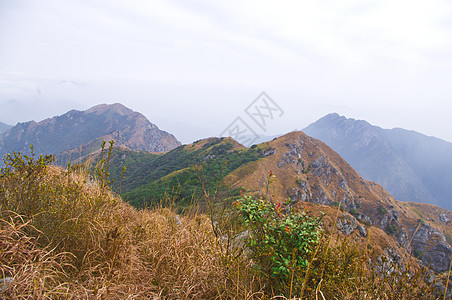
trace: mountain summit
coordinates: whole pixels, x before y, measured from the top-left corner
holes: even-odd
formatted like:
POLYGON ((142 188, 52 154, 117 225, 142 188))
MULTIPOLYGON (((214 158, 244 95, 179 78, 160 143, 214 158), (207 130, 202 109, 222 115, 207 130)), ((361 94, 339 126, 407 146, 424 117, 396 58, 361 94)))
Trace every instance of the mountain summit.
POLYGON ((102 140, 115 140, 116 145, 122 145, 134 150, 157 152, 166 152, 182 144, 173 135, 161 130, 143 115, 117 103, 111 105, 103 104, 93 107, 85 111, 72 110, 60 116, 56 116, 39 122, 34 121, 23 123, 19 123, 6 132, 0 134, 0 156, 15 151, 28 152, 30 144, 34 145, 35 153, 55 154, 90 144, 97 143, 102 140))
POLYGON ((347 118, 334 113, 322 118, 302 130, 307 134, 323 141, 335 150, 365 178, 379 183, 398 200, 420 202, 434 204, 452 210, 452 150, 452 144, 437 138, 426 136, 419 133, 398 128, 392 129, 384 129, 372 125, 365 121, 347 118))

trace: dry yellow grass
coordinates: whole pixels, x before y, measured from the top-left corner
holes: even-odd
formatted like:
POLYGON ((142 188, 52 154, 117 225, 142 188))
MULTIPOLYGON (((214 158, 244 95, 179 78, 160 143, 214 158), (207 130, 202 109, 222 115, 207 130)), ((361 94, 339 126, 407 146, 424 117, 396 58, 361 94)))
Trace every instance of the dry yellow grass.
POLYGON ((49 299, 53 298, 74 299, 209 299, 234 298, 249 299, 259 294, 260 284, 254 279, 247 261, 242 258, 234 259, 223 255, 220 246, 221 240, 213 234, 210 220, 205 216, 185 217, 176 215, 171 209, 165 208, 138 211, 104 188, 96 181, 86 182, 86 174, 82 172, 69 173, 61 169, 49 167, 34 191, 37 197, 47 197, 47 201, 39 202, 40 207, 35 207, 36 214, 28 216, 12 211, 8 204, 15 203, 13 190, 24 192, 13 185, 22 183, 23 176, 0 181, 3 190, 0 214, 0 274, 2 278, 12 277, 14 283, 0 293, 0 297, 16 299, 49 299))

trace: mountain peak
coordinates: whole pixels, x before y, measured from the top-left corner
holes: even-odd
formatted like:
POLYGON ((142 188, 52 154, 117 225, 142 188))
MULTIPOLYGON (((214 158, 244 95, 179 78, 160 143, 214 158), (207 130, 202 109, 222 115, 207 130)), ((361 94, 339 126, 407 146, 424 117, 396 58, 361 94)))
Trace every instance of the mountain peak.
MULTIPOLYGON (((353 126, 358 125, 362 127, 371 127, 372 125, 366 121, 364 120, 359 120, 352 118, 348 118, 337 113, 331 113, 321 118, 317 121, 312 124, 340 124, 343 126, 349 127, 353 126)), ((378 126, 373 126, 376 127, 378 126)))
POLYGON ((100 114, 108 112, 120 113, 118 114, 124 115, 132 113, 134 113, 134 111, 119 103, 115 103, 113 104, 103 104, 97 105, 87 110, 86 109, 86 113, 95 114, 100 114))
POLYGON ((113 104, 103 104, 95 106, 85 111, 72 110, 62 115, 53 117, 40 122, 33 122, 19 123, 4 134, 0 136, 0 155, 15 151, 28 152, 30 143, 34 145, 35 153, 56 154, 86 145, 98 145, 103 140, 115 140, 117 146, 123 145, 133 150, 156 152, 166 152, 182 144, 173 135, 161 130, 143 115, 130 109, 119 103, 113 104))

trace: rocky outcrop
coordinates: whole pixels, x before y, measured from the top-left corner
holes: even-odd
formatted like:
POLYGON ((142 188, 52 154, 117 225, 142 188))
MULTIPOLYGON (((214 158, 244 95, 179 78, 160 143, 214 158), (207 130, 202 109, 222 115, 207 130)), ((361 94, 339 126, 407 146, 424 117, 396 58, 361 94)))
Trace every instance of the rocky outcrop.
POLYGON ((389 275, 395 272, 400 272, 405 270, 405 266, 403 263, 402 257, 400 255, 395 249, 391 247, 388 247, 384 249, 383 254, 378 257, 377 262, 377 266, 375 267, 378 274, 379 273, 389 275))
POLYGON ((284 168, 288 169, 290 167, 300 166, 300 168, 303 164, 301 160, 302 155, 303 151, 303 140, 301 139, 297 142, 293 141, 290 143, 286 143, 286 147, 290 148, 287 152, 282 154, 281 160, 278 164, 278 168, 284 168))
POLYGON ((416 228, 410 228, 410 236, 413 236, 411 243, 411 246, 413 250, 413 254, 421 259, 425 265, 430 266, 435 272, 443 272, 449 270, 450 256, 452 252, 452 248, 447 242, 445 236, 440 232, 432 227, 427 223, 425 222, 416 228))
MULTIPOLYGON (((343 216, 337 219, 337 223, 336 226, 339 231, 344 234, 349 235, 356 229, 358 228, 358 225, 356 220, 354 217, 347 214, 343 214, 343 216)), ((364 234, 367 235, 367 232, 364 234)))

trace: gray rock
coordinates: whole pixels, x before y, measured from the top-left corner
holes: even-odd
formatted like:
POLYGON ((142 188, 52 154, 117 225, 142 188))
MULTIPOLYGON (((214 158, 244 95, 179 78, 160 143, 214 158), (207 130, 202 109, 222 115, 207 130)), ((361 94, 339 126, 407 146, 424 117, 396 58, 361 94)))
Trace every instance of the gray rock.
POLYGON ((338 173, 337 169, 330 164, 328 160, 328 156, 322 155, 322 156, 318 158, 312 163, 313 173, 316 176, 323 179, 323 183, 326 187, 327 186, 332 182, 332 175, 337 175, 338 173))
MULTIPOLYGON (((450 260, 450 255, 452 254, 452 250, 451 246, 447 242, 445 236, 440 232, 432 227, 427 223, 423 223, 417 230, 411 241, 411 247, 419 252, 425 253, 420 258, 424 264, 428 266, 436 272, 440 273, 449 270, 450 260), (431 243, 434 239, 436 245, 432 246, 431 243)), ((410 235, 414 234, 416 228, 410 228, 410 235)))
POLYGON ((302 180, 300 184, 300 186, 303 190, 304 192, 308 193, 309 191, 309 189, 307 181, 303 180, 302 180))
POLYGON ((399 235, 397 237, 397 242, 403 247, 409 251, 410 249, 410 242, 408 238, 407 232, 406 232, 405 228, 402 228, 400 231, 399 235))
POLYGON ((428 285, 432 285, 436 278, 435 274, 430 269, 425 275, 424 280, 428 285))
POLYGON ((300 160, 302 156, 303 146, 303 141, 301 138, 298 142, 298 144, 294 141, 291 142, 286 145, 289 147, 289 151, 283 154, 281 158, 281 160, 278 164, 278 168, 283 168, 284 166, 287 170, 290 166, 297 166, 298 163, 299 165, 299 158, 300 160))
POLYGON ((384 249, 383 254, 379 256, 377 260, 378 264, 376 268, 377 273, 383 273, 389 275, 395 272, 400 272, 405 270, 405 267, 403 263, 402 264, 402 259, 398 252, 395 249, 391 247, 386 247, 388 248, 384 249))
POLYGON ((443 214, 438 214, 438 220, 441 222, 446 223, 446 224, 450 222, 450 220, 446 214, 442 213, 443 214))
POLYGON ((365 214, 361 213, 360 213, 358 217, 358 219, 371 225, 373 225, 373 222, 371 218, 365 214))
POLYGON ((358 226, 356 219, 354 217, 344 213, 342 218, 338 218, 336 226, 339 231, 344 234, 349 235, 355 230, 358 226))
POLYGON ((343 189, 348 191, 348 188, 346 182, 344 178, 342 178, 339 184, 339 186, 343 189))
POLYGON ((289 191, 286 191, 286 192, 290 198, 293 204, 301 200, 302 201, 307 201, 308 199, 308 197, 306 193, 302 191, 301 191, 297 188, 293 188, 289 191))
POLYGON ((368 233, 367 232, 366 226, 365 228, 363 225, 359 225, 358 228, 359 232, 362 237, 366 237, 368 233))
POLYGON ((276 153, 276 150, 272 149, 269 149, 265 151, 264 150, 263 155, 266 157, 272 155, 276 153))

